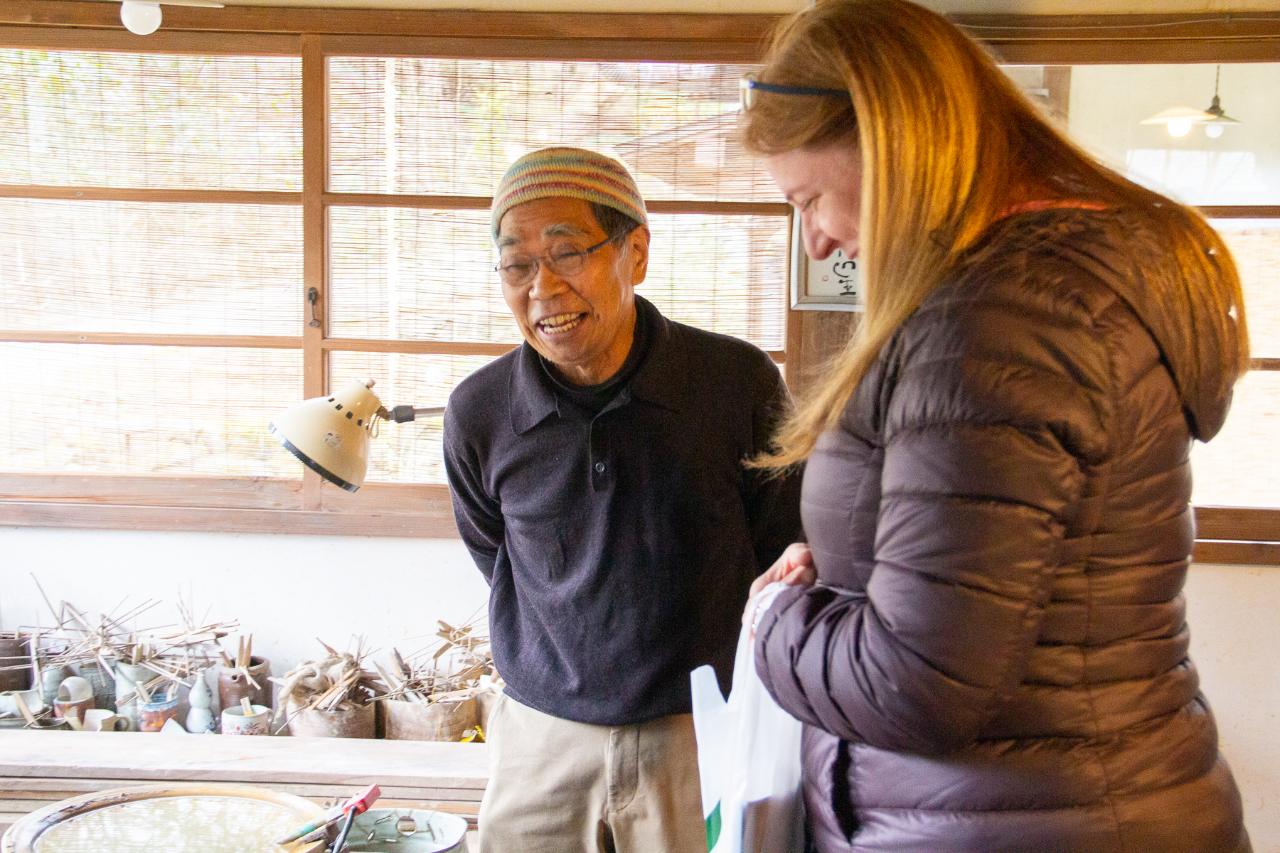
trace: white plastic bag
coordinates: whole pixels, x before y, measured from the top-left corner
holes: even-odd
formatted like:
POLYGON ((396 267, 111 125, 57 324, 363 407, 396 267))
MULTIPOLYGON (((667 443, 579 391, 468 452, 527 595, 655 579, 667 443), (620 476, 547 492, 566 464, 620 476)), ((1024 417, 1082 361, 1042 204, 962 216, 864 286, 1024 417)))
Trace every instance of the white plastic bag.
MULTIPOLYGON (((708 849, 711 853, 799 853, 803 850, 804 820, 800 789, 801 771, 800 742, 802 725, 774 702, 756 673, 750 627, 744 626, 739 638, 731 690, 727 703, 721 694, 713 667, 703 665, 691 673, 692 703, 708 849)), ((765 608, 785 585, 777 582, 761 592, 760 606, 765 608)))

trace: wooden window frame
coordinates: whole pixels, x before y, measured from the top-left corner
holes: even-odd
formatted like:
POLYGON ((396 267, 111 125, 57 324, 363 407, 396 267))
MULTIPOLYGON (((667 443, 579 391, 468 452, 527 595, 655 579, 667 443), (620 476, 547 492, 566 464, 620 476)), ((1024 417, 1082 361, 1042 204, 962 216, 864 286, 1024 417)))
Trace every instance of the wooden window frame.
MULTIPOLYGON (((299 291, 299 336, 193 336, 0 331, 0 342, 78 343, 165 346, 208 346, 301 349, 305 398, 325 394, 328 358, 333 351, 498 355, 510 348, 501 344, 424 342, 327 337, 327 326, 310 327, 306 291, 316 288, 321 308, 327 305, 327 218, 333 206, 387 206, 441 209, 487 209, 489 199, 467 196, 399 195, 330 192, 327 187, 327 58, 337 55, 747 63, 758 60, 763 39, 779 15, 518 13, 247 7, 216 9, 168 7, 161 31, 142 39, 121 30, 116 4, 64 0, 12 0, 0 10, 0 47, 219 55, 297 56, 302 62, 303 184, 300 192, 111 189, 99 187, 0 186, 0 197, 16 198, 301 205, 303 216, 303 285, 299 291)), ((456 537, 447 487, 427 484, 366 484, 356 496, 323 485, 309 469, 297 479, 0 473, 0 526, 12 526, 456 537)), ((1008 15, 955 16, 957 23, 985 41, 1004 62, 1036 65, 1280 61, 1280 16, 1205 15, 1022 16, 1008 15)), ((1198 507, 1197 561, 1280 564, 1280 508, 1198 507)), ((785 350, 773 352, 794 388, 803 390, 815 368, 849 333, 856 314, 788 310, 785 350)), ((788 210, 782 203, 660 202, 650 206, 657 213, 780 214, 788 210)), ((1280 207, 1204 207, 1209 217, 1280 217, 1280 207)), ((1280 359, 1258 359, 1257 369, 1280 370, 1280 359)))

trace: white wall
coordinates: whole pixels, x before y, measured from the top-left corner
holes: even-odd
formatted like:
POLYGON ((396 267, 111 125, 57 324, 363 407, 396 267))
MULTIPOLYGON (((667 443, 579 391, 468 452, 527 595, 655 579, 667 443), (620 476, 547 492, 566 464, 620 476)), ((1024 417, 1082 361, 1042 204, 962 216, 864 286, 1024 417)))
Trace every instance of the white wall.
POLYGON ((1280 853, 1280 664, 1280 618, 1280 567, 1257 567, 1196 565, 1190 573, 1186 589, 1193 658, 1200 674, 1202 686, 1219 723, 1221 749, 1232 767, 1244 800, 1246 820, 1256 853, 1280 853))
MULTIPOLYGON (((113 610, 124 597, 137 604, 149 597, 165 599, 166 605, 153 611, 149 625, 175 618, 168 606, 180 595, 212 620, 237 619, 255 635, 254 648, 272 659, 277 675, 296 662, 320 656, 316 635, 332 645, 344 645, 352 635, 363 634, 371 645, 384 650, 393 644, 404 653, 428 645, 437 618, 460 622, 485 605, 487 587, 458 541, 345 537, 88 531, 0 527, 0 630, 50 621, 31 574, 35 574, 51 599, 67 599, 83 610, 113 610)), ((1280 567, 1202 566, 1193 568, 1187 587, 1194 656, 1221 729, 1222 746, 1244 794, 1247 819, 1257 853, 1280 853, 1280 668, 1276 663, 1280 643, 1280 567)))

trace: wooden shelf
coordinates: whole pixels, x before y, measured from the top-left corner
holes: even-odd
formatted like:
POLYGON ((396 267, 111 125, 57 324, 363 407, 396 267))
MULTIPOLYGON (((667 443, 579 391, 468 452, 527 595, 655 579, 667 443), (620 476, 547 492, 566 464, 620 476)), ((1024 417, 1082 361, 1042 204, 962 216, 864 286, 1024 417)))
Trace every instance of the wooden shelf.
POLYGON ((308 798, 322 805, 351 796, 372 782, 383 790, 377 808, 425 808, 459 814, 473 827, 487 778, 487 746, 480 744, 294 737, 227 737, 216 735, 169 736, 150 733, 99 733, 0 731, 0 834, 23 815, 54 802, 93 791, 132 785, 170 783, 252 784, 308 798))

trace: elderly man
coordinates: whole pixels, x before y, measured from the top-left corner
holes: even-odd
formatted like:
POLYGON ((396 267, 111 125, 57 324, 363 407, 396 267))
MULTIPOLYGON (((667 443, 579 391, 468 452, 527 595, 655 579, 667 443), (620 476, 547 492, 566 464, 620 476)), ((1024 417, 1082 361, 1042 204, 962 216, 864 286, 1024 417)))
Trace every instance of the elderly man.
POLYGON ((646 276, 650 238, 644 201, 623 164, 590 150, 551 147, 522 157, 503 175, 493 199, 492 220, 501 289, 526 343, 465 379, 449 399, 445 428, 445 461, 461 536, 491 588, 490 629, 494 659, 507 689, 489 718, 491 773, 480 816, 480 847, 485 853, 706 851, 690 708, 689 671, 710 662, 727 689, 741 613, 750 584, 798 534, 798 477, 770 478, 742 464, 764 447, 789 398, 778 371, 766 354, 747 343, 670 321, 634 291, 646 276))

